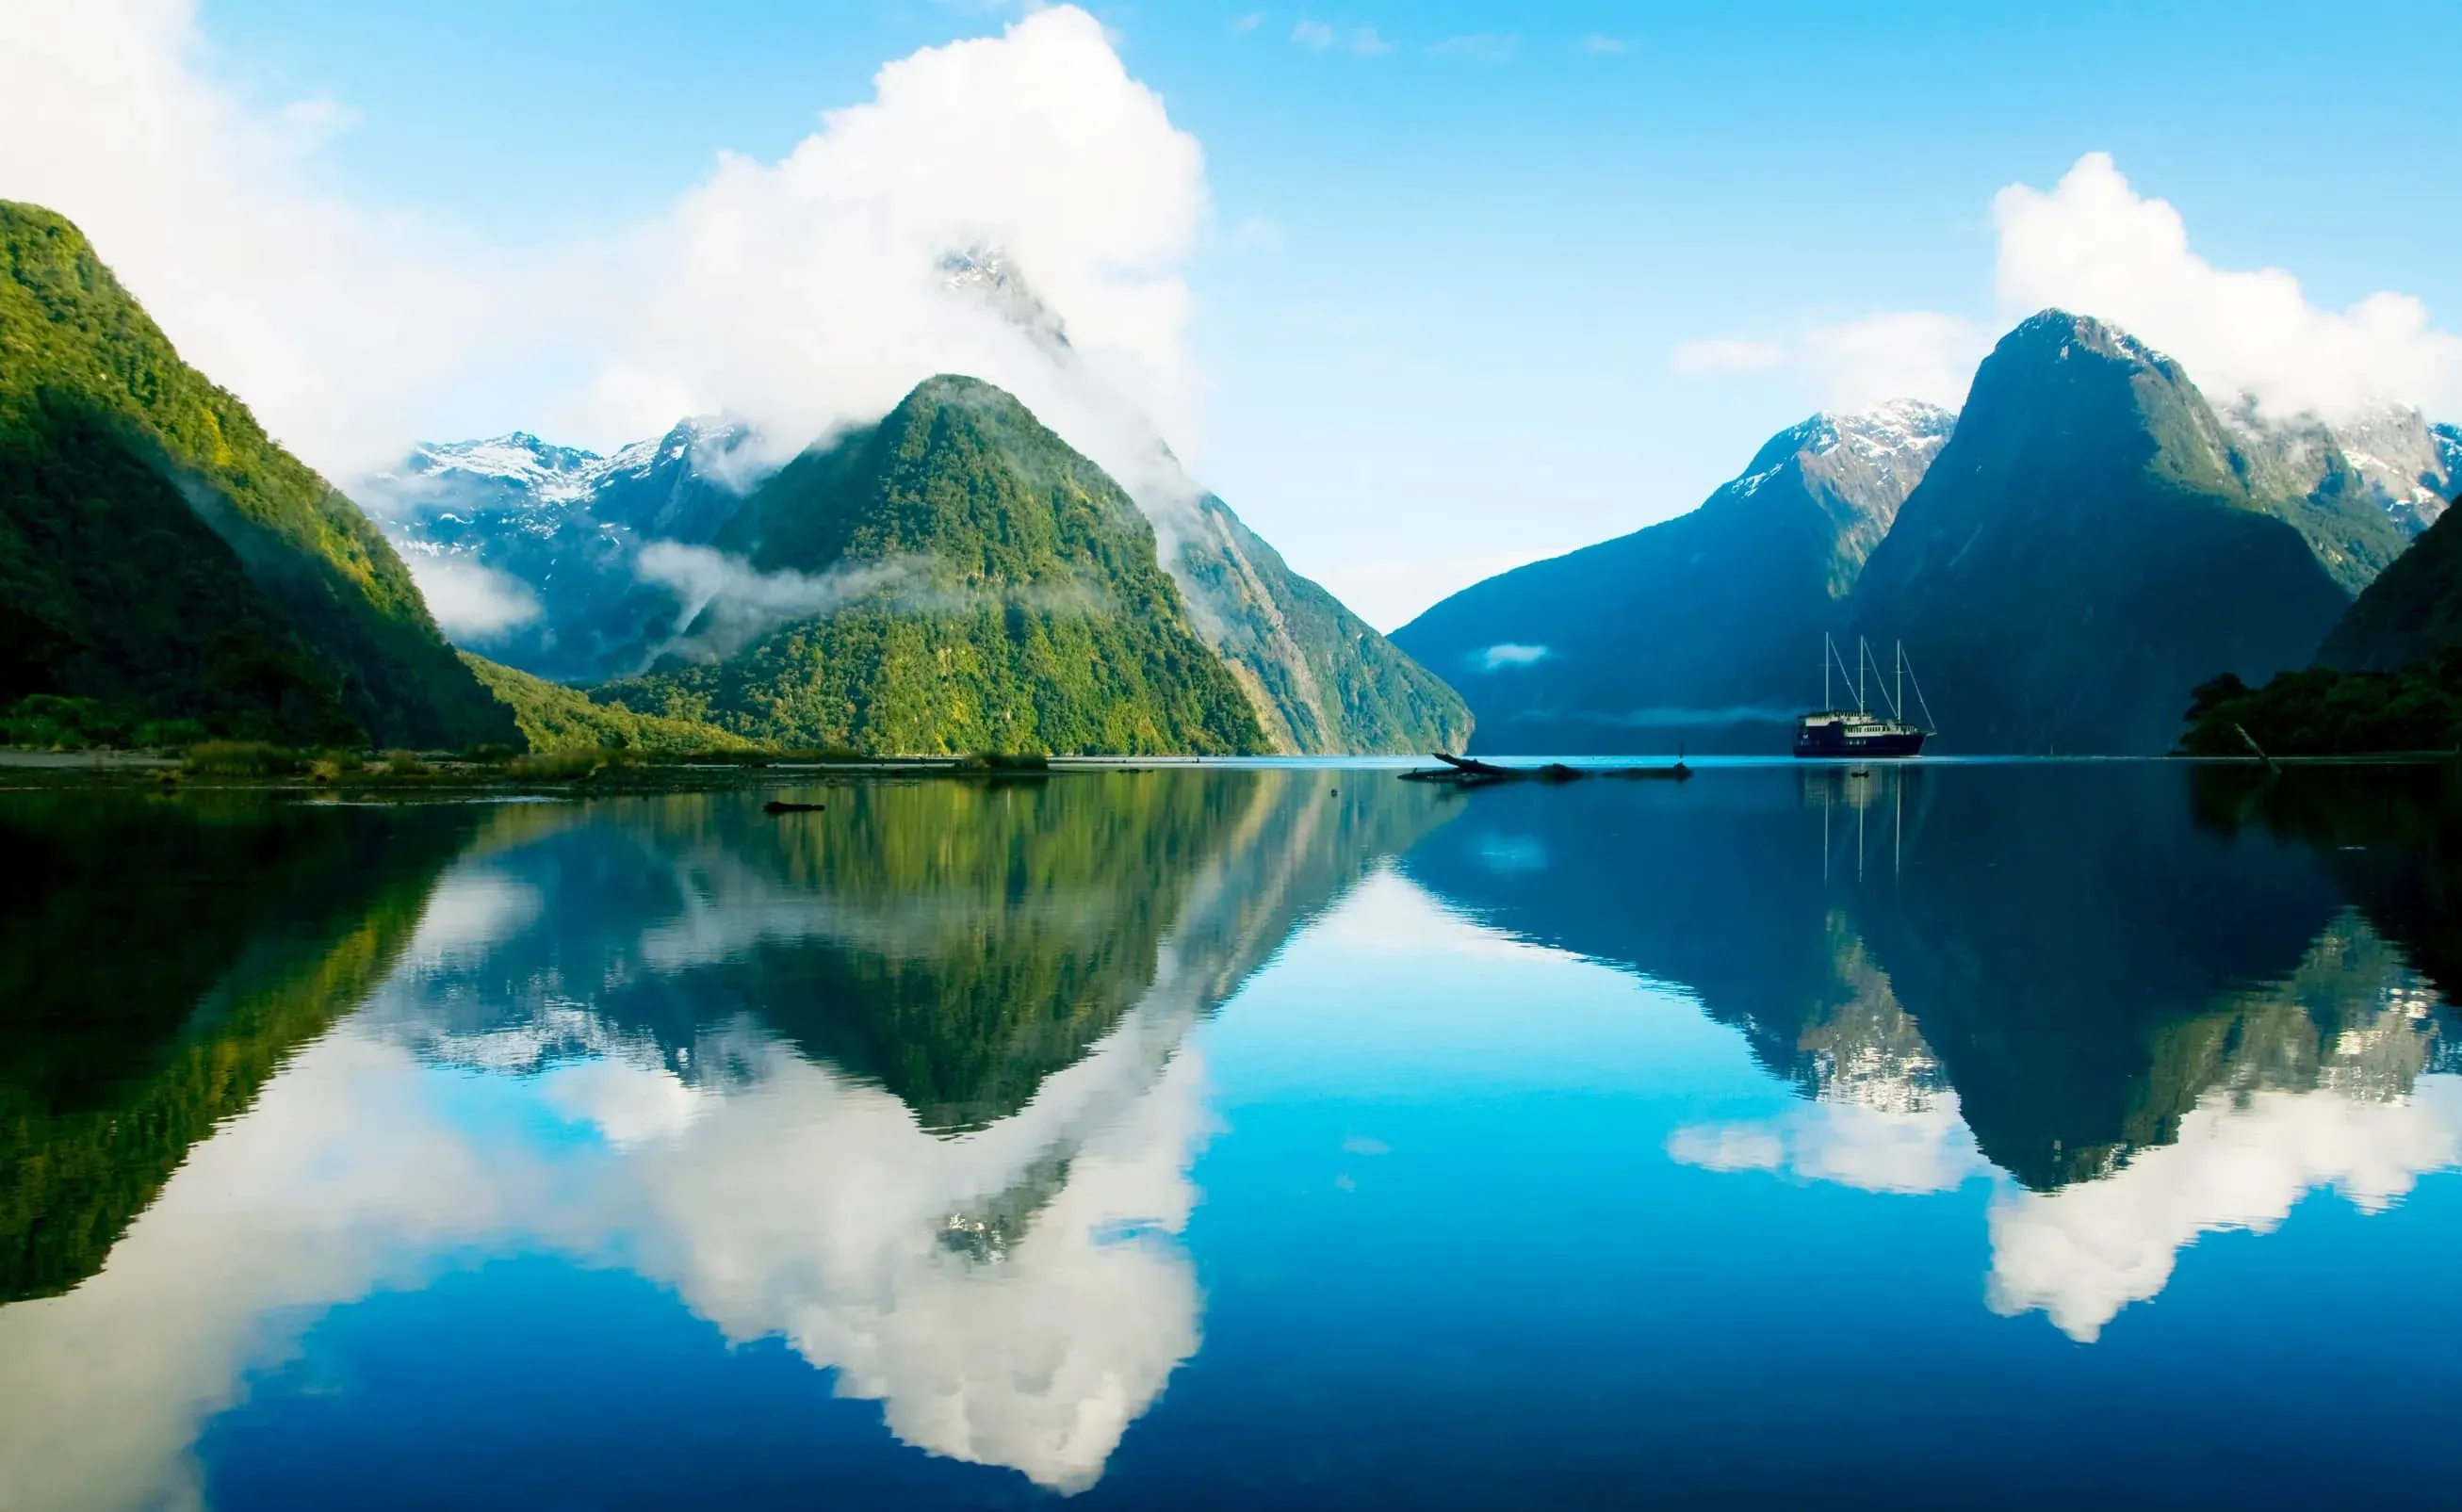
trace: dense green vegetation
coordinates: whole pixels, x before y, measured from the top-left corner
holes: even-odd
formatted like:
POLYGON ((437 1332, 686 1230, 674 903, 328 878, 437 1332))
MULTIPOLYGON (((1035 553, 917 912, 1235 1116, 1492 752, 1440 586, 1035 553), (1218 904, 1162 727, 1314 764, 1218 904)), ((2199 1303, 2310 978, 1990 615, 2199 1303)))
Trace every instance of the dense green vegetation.
POLYGON ((1878 641, 1904 638, 1942 725, 1938 745, 1948 750, 2159 752, 2171 747, 2192 688, 2223 671, 2250 680, 2305 664, 2357 591, 2402 550, 2403 538, 2337 452, 2299 467, 2228 432, 2178 365, 2094 320, 2051 311, 2021 323, 1980 366, 1955 432, 1867 565, 1853 603, 1858 626, 1878 641))
POLYGON ((668 754, 750 747, 752 743, 731 732, 699 721, 639 714, 619 704, 597 702, 579 689, 555 683, 464 652, 461 659, 491 693, 513 710, 521 734, 531 753, 610 749, 668 754))
POLYGON ((715 542, 763 573, 798 573, 817 612, 763 635, 722 661, 673 666, 600 688, 602 698, 646 714, 707 721, 757 741, 908 754, 1002 751, 1216 754, 1263 751, 1267 740, 1237 680, 1192 629, 1177 589, 1158 565, 1153 530, 1119 486, 1044 427, 1008 394, 972 379, 942 376, 920 384, 883 421, 799 458, 751 495, 715 542))
POLYGON ((2462 648, 2449 648, 2432 661, 2391 672, 2343 672, 2322 667, 2280 673, 2257 689, 2228 673, 2199 686, 2193 693, 2179 748, 2192 755, 2251 756, 2250 740, 2266 755, 2304 756, 2410 752, 2451 752, 2462 746, 2462 648))
POLYGON ((1844 627, 1846 598, 1870 553, 1950 427, 1951 416, 1926 405, 1894 406, 1889 429, 1819 415, 1770 439, 1743 472, 1692 512, 1631 534, 1493 577, 1453 595, 1394 634, 1395 642, 1462 689, 1478 718, 1479 748, 1492 751, 1784 750, 1787 721, 1819 694, 1822 633, 1844 627))
POLYGON ((1246 527, 1219 497, 1201 496, 1176 542, 1177 572, 1200 632, 1240 679, 1277 749, 1296 753, 1393 753, 1464 749, 1474 725, 1470 710, 1456 690, 1368 625, 1317 583, 1291 571, 1279 552, 1246 527))
POLYGON ((187 366, 70 223, 36 207, 0 202, 0 703, 37 693, 97 700, 127 721, 190 719, 211 731, 316 744, 361 738, 431 746, 511 738, 511 719, 452 657, 399 557, 347 498, 271 441, 242 403, 187 366))
POLYGON ((247 1108, 284 1058, 358 1003, 410 936, 434 875, 466 834, 470 814, 444 807, 391 813, 76 795, 16 798, 0 815, 0 842, 11 863, 0 875, 0 1302, 59 1292, 89 1276, 197 1141, 247 1108))

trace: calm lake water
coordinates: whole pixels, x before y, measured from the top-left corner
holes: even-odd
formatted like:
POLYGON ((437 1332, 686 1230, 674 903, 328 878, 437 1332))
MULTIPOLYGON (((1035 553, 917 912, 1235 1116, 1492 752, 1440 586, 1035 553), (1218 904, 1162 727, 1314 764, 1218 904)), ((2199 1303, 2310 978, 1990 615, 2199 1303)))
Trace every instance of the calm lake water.
POLYGON ((2462 1393, 2462 1039, 2438 983, 2462 983, 2462 799, 2431 770, 2293 771, 2102 764, 1707 771, 1688 785, 1606 781, 1452 794, 1366 769, 1194 770, 798 789, 826 811, 772 818, 757 794, 401 808, 0 794, 0 1506, 1310 1506, 2457 1504, 2451 1414, 2462 1393))

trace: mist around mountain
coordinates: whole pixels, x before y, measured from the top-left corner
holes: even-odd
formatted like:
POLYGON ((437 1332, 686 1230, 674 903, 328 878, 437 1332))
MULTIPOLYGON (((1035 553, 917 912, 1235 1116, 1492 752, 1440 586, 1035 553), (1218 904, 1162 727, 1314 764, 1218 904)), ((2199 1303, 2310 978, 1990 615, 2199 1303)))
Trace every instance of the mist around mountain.
POLYGON ((1818 415, 1770 439, 1741 474, 1690 513, 1611 541, 1501 574, 1447 598, 1394 634, 1394 642, 1463 691, 1477 719, 1482 751, 1783 750, 1787 724, 1819 694, 1823 632, 1845 626, 1848 601, 1870 556, 1947 441, 1956 418, 1938 407, 1907 400, 1856 416, 1818 415))
POLYGON ((67 220, 34 206, 0 202, 0 705, 35 693, 96 700, 138 722, 170 723, 185 730, 310 742, 359 739, 424 747, 512 740, 512 720, 453 656, 398 554, 351 500, 275 443, 238 400, 188 366, 67 220))
POLYGON ((801 456, 753 492, 712 543, 756 579, 713 598, 684 634, 687 651, 641 678, 607 684, 601 694, 640 713, 703 720, 759 741, 910 754, 996 750, 1063 752, 1241 754, 1270 748, 1245 693, 1194 629, 1176 586, 1160 567, 1153 528, 1121 487, 1001 390, 970 378, 945 375, 922 382, 885 420, 801 456), (776 629, 737 621, 748 598, 767 607, 776 629))
POLYGON ((1120 480, 1157 528, 1164 570, 1174 578, 1199 636, 1225 660, 1246 694, 1275 751, 1293 754, 1389 753, 1461 749, 1471 737, 1471 715, 1458 692, 1352 614, 1320 585, 1296 572, 1220 499, 1195 483, 1134 403, 1111 391, 1080 364, 1064 317, 1042 299, 1019 270, 997 248, 976 247, 949 254, 939 263, 945 289, 987 311, 1022 335, 1064 391, 1104 419, 1105 428, 1144 439, 1120 480))
POLYGON ((497 662, 555 681, 589 682, 643 671, 676 628, 680 585, 656 571, 656 544, 704 546, 734 512, 758 471, 745 424, 716 419, 694 419, 607 456, 549 443, 521 431, 488 440, 419 445, 396 467, 362 480, 357 486, 372 514, 404 555, 455 643, 497 662))
MULTIPOLYGON (((607 456, 548 443, 528 433, 417 447, 400 464, 359 485, 384 529, 408 558, 455 642, 510 669, 552 680, 584 683, 635 679, 667 659, 688 662, 721 658, 775 624, 805 617, 831 591, 762 573, 716 548, 745 499, 777 472, 744 423, 702 418, 607 456)), ((1270 750, 1300 755, 1458 749, 1468 742, 1472 719, 1458 694, 1283 559, 1220 500, 1198 486, 1132 407, 1104 392, 1079 364, 1065 323, 997 249, 975 247, 941 258, 939 273, 951 297, 976 304, 1017 331, 1066 391, 1103 418, 1094 428, 1147 436, 1130 490, 1157 533, 1158 559, 1199 637, 1220 658, 1249 703, 1270 750)), ((814 443, 822 450, 844 440, 834 433, 814 443)))
POLYGON ((2359 591, 2402 551, 2406 540, 2328 434, 2311 435, 2306 452, 2256 444, 2225 424, 2177 364, 2100 320, 2045 311, 2007 335, 1979 368, 1955 431, 1868 564, 1850 607, 1856 631, 1883 643, 1901 639, 1919 665, 1945 751, 2161 753, 2176 742, 2192 689, 2223 672, 2255 681, 2306 662, 2359 591))

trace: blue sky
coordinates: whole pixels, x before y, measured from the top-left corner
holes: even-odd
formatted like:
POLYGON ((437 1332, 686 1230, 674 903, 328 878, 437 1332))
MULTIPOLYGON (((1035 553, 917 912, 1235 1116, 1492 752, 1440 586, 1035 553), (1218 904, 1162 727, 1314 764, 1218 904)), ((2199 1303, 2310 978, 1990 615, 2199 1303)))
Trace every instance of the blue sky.
MULTIPOLYGON (((1201 147, 1208 215, 1173 272, 1186 282, 1192 401, 1174 411, 1172 441, 1262 533, 1386 627, 1495 567, 1613 535, 1692 507, 1772 433, 1829 400, 1878 397, 1868 342, 1823 365, 1824 336, 1890 312, 1940 317, 1914 334, 1959 372, 2046 278, 1996 287, 1996 193, 2014 184, 2048 192, 2086 153, 2105 152, 2132 195, 2170 202, 2202 267, 2284 270, 2325 318, 2381 290, 2415 297, 2450 324, 2462 309, 2451 93, 2422 60, 2453 56, 2462 12, 2450 5, 1615 5, 1350 4, 1323 7, 1094 5, 1123 65, 1201 147)), ((1018 15, 999 5, 540 2, 336 7, 301 0, 204 0, 185 66, 253 107, 326 101, 326 130, 300 170, 318 190, 380 214, 412 217, 491 257, 539 256, 622 240, 709 176, 722 149, 769 164, 819 127, 819 111, 867 101, 882 64, 964 36, 999 35, 1018 15)), ((508 360, 472 378, 434 422, 551 429, 556 366, 508 360)), ((2196 356, 2246 323, 2225 292, 2200 326, 2143 332, 2215 386, 2196 356)), ((2451 407, 2451 351, 2435 341, 2386 397, 2451 407)), ((2120 270, 2114 302, 2161 327, 2174 303, 2163 274, 2120 270)), ((2266 372, 2308 367, 2296 329, 2256 364, 2266 372)))

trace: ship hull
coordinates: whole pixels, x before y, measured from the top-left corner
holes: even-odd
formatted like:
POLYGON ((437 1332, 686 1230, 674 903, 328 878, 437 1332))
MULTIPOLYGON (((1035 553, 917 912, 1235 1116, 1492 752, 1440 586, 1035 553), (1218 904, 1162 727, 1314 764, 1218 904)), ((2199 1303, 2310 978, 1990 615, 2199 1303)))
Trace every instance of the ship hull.
POLYGON ((1869 732, 1852 732, 1831 725, 1798 730, 1792 751, 1797 758, 1817 759, 1868 758, 1901 759, 1918 756, 1927 737, 1922 730, 1899 730, 1869 732))

